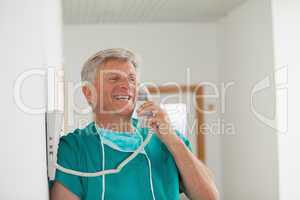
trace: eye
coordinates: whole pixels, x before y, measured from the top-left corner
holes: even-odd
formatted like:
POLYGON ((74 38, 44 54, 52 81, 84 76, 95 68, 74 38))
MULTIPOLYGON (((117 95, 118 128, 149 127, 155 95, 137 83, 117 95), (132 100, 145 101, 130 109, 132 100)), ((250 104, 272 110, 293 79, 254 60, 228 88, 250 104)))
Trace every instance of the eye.
POLYGON ((135 82, 137 80, 135 78, 131 78, 129 79, 131 82, 135 82))
POLYGON ((116 81, 120 78, 117 76, 110 76, 109 79, 111 81, 116 81))
POLYGON ((130 77, 129 75, 129 81, 135 83, 136 81, 136 77, 131 75, 130 77))

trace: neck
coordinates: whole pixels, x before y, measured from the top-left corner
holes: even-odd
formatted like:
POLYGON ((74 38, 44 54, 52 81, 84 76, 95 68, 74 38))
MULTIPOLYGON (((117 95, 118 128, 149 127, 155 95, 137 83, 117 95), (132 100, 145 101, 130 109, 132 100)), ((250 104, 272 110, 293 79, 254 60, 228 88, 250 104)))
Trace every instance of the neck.
POLYGON ((96 114, 94 118, 95 122, 99 127, 111 130, 117 132, 133 132, 134 130, 134 129, 131 124, 131 118, 126 116, 127 117, 123 116, 117 115, 119 116, 100 114, 96 114))

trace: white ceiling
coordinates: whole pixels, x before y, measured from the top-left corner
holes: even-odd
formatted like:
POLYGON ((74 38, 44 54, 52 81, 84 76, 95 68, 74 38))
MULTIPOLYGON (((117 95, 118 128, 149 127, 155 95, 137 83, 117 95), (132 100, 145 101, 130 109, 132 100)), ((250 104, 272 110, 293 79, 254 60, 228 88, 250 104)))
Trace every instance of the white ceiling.
POLYGON ((223 16, 236 6, 237 6, 246 0, 63 0, 63 6, 64 24, 84 24, 107 23, 141 23, 164 22, 202 22, 213 21, 223 16))

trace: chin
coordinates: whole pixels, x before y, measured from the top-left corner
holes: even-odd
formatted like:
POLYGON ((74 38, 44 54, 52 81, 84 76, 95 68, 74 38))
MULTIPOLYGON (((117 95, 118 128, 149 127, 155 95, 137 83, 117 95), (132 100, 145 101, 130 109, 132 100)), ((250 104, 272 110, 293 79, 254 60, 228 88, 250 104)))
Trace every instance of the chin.
POLYGON ((123 116, 131 116, 131 115, 133 111, 133 107, 131 106, 129 107, 125 107, 127 108, 122 107, 118 107, 115 109, 113 109, 117 112, 115 113, 123 116))

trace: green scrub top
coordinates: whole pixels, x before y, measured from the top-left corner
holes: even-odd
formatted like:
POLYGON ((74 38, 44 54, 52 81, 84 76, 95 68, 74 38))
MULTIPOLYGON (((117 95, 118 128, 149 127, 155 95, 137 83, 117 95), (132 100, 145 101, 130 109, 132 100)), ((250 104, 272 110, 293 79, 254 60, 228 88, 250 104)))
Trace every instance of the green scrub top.
MULTIPOLYGON (((180 176, 175 161, 165 145, 160 141, 156 134, 154 134, 145 149, 147 155, 140 153, 131 161, 117 174, 113 174, 105 175, 105 199, 110 200, 119 200, 123 199, 138 200, 153 200, 151 188, 149 165, 146 155, 150 159, 151 163, 152 180, 154 195, 156 200, 179 200, 179 182, 180 176)), ((99 136, 96 129, 94 121, 82 129, 77 129, 73 132, 65 136, 61 137, 58 150, 57 159, 58 164, 66 168, 84 172, 96 172, 102 170, 102 150, 99 136)), ((64 173, 56 169, 55 180, 60 183, 82 200, 100 200, 102 193, 102 176, 98 177, 81 177, 64 173)), ((105 160, 105 169, 113 169, 131 154, 130 152, 120 152, 104 144, 105 160)), ((191 151, 191 145, 187 138, 177 131, 176 132, 191 151)), ((139 130, 142 136, 144 140, 148 130, 144 128, 139 130)))

